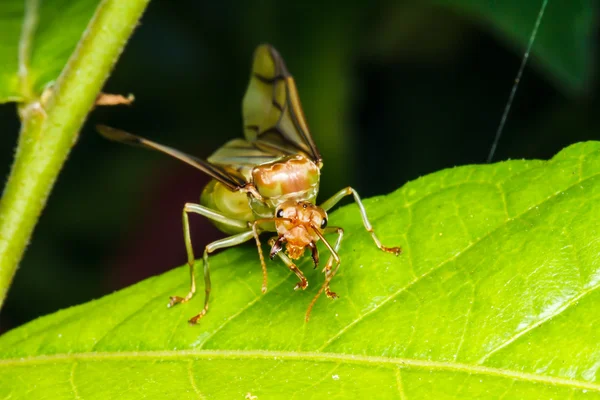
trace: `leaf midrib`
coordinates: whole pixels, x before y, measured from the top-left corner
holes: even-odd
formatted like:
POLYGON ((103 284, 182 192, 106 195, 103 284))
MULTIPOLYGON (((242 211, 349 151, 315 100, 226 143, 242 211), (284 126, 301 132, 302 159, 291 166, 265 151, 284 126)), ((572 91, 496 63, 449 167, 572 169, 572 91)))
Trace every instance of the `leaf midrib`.
POLYGON ((493 376, 530 382, 543 383, 559 386, 596 391, 600 394, 600 384, 574 379, 569 379, 483 366, 452 362, 434 361, 406 358, 392 358, 388 357, 333 353, 276 351, 268 350, 175 350, 169 351, 158 350, 154 351, 88 352, 73 354, 64 353, 60 354, 33 356, 10 359, 0 360, 0 367, 9 368, 15 366, 34 365, 63 362, 120 360, 171 359, 187 360, 192 359, 214 359, 233 360, 237 359, 252 360, 306 361, 327 362, 340 362, 351 364, 383 366, 395 366, 399 368, 408 368, 429 370, 462 372, 481 375, 493 376))

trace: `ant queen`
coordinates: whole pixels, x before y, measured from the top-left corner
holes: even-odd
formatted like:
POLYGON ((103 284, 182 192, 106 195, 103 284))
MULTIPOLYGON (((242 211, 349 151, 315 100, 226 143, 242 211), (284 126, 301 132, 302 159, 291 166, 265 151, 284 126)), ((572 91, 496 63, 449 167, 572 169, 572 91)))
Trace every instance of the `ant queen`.
POLYGON ((305 290, 308 285, 307 279, 294 262, 309 250, 316 269, 319 263, 318 241, 322 241, 330 254, 324 266, 325 282, 307 309, 306 320, 319 294, 324 291, 328 298, 338 297, 328 286, 342 263, 338 254, 344 232, 341 227, 329 226, 327 212, 346 196, 352 196, 357 204, 365 227, 377 248, 397 256, 401 251, 400 247, 387 247, 382 244, 373 229, 358 193, 352 187, 346 187, 321 204, 315 205, 323 162, 306 123, 294 81, 278 52, 269 45, 260 45, 255 52, 249 86, 243 99, 244 138, 230 140, 205 161, 135 135, 105 126, 97 126, 98 131, 108 139, 160 151, 196 167, 213 178, 203 190, 199 204, 186 203, 182 213, 184 237, 191 279, 190 289, 186 297, 174 296, 170 298, 169 307, 190 301, 196 291, 194 264, 195 260, 190 232, 188 213, 196 213, 209 218, 222 232, 232 235, 206 245, 203 256, 205 293, 204 308, 188 321, 195 325, 208 311, 211 288, 209 254, 216 250, 234 246, 255 239, 263 273, 262 293, 267 291, 267 270, 259 236, 264 232, 277 233, 268 242, 270 246, 270 258, 278 257, 300 279, 293 289, 305 290), (338 236, 332 245, 325 236, 331 234, 338 236))
MULTIPOLYGON (((302 257, 308 248, 316 269, 320 261, 317 242, 322 241, 330 255, 323 268, 324 282, 308 307, 305 318, 307 320, 316 301, 323 291, 331 299, 338 297, 328 286, 342 263, 338 254, 344 233, 343 228, 329 225, 327 212, 346 196, 352 196, 358 207, 364 227, 380 250, 398 256, 401 252, 401 247, 385 247, 375 233, 358 193, 351 187, 344 188, 318 206, 316 202, 323 160, 311 135, 304 116, 294 80, 280 55, 272 46, 265 44, 258 47, 254 54, 250 82, 242 102, 244 138, 232 139, 205 160, 200 159, 171 148, 121 130, 100 125, 96 128, 105 137, 114 141, 143 147, 161 152, 178 159, 208 174, 212 179, 202 192, 199 204, 185 203, 182 214, 183 232, 191 283, 187 296, 170 296, 169 307, 189 301, 196 293, 195 262, 189 223, 189 213, 199 214, 211 220, 222 232, 231 235, 206 245, 203 258, 205 296, 203 309, 188 321, 194 325, 208 312, 211 287, 209 255, 219 249, 235 246, 254 239, 257 247, 263 275, 262 292, 267 291, 267 269, 259 235, 266 232, 275 233, 268 241, 271 259, 277 257, 299 278, 294 290, 305 290, 309 282, 293 261, 302 257), (337 235, 331 244, 326 235, 337 235)), ((488 162, 492 160, 548 1, 544 0, 540 10, 488 157, 488 162)))

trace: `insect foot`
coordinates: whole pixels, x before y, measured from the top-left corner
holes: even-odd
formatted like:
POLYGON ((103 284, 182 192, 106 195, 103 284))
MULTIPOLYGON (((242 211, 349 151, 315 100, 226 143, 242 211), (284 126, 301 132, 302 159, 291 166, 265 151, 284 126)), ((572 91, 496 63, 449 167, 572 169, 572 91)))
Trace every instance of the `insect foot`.
POLYGON ((306 279, 302 279, 301 281, 297 283, 294 287, 294 290, 298 290, 300 289, 304 290, 307 288, 308 284, 307 280, 306 279))
POLYGON ((167 307, 170 308, 176 305, 176 304, 188 302, 187 301, 190 299, 186 297, 186 298, 178 296, 171 296, 168 304, 167 307))
POLYGON ((199 314, 191 318, 188 322, 191 325, 196 325, 203 316, 207 313, 208 309, 207 305, 199 314))
POLYGON ((331 299, 336 299, 340 297, 335 293, 336 292, 331 291, 329 287, 328 286, 325 290, 326 296, 331 299))
POLYGON ((399 247, 389 247, 381 246, 381 250, 382 250, 385 252, 393 254, 397 256, 402 253, 402 249, 399 247))

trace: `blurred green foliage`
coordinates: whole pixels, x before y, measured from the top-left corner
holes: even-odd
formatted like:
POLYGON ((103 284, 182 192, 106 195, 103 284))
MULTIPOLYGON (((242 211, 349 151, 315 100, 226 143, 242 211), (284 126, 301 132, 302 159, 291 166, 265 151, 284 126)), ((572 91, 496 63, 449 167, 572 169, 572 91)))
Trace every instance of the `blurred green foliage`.
MULTIPOLYGON (((22 263, 1 317, 4 330, 46 313, 93 298, 185 262, 179 214, 184 201, 196 201, 206 178, 196 171, 164 157, 103 141, 91 128, 99 122, 124 128, 205 158, 227 139, 241 135, 241 101, 248 79, 251 55, 257 43, 269 42, 279 50, 296 79, 308 122, 325 159, 322 188, 323 197, 346 185, 354 185, 364 197, 388 192, 419 176, 450 166, 484 162, 538 10, 539 2, 510 0, 480 2, 478 7, 461 0, 431 2, 401 1, 349 2, 342 7, 335 1, 288 3, 271 0, 256 2, 153 1, 106 87, 106 92, 134 93, 137 101, 130 107, 94 110, 53 192, 22 263)), ((597 35, 593 22, 597 12, 591 1, 550 1, 532 61, 523 78, 495 159, 520 158, 548 158, 570 143, 598 137, 596 65, 593 58, 597 35)), ((19 127, 14 103, 0 106, 0 174, 7 177, 19 127)), ((197 249, 220 235, 207 221, 197 218, 193 233, 197 249)))

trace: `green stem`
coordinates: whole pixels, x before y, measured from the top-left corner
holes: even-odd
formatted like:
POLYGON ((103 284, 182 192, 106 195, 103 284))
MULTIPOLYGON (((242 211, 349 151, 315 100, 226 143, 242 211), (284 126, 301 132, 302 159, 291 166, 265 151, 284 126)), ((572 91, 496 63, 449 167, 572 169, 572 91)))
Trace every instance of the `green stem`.
POLYGON ((21 110, 22 126, 14 163, 0 205, 0 308, 3 303, 17 268, 33 230, 59 172, 76 140, 82 126, 114 64, 141 16, 149 0, 102 0, 70 59, 58 79, 45 105, 37 100, 29 103, 21 110))

